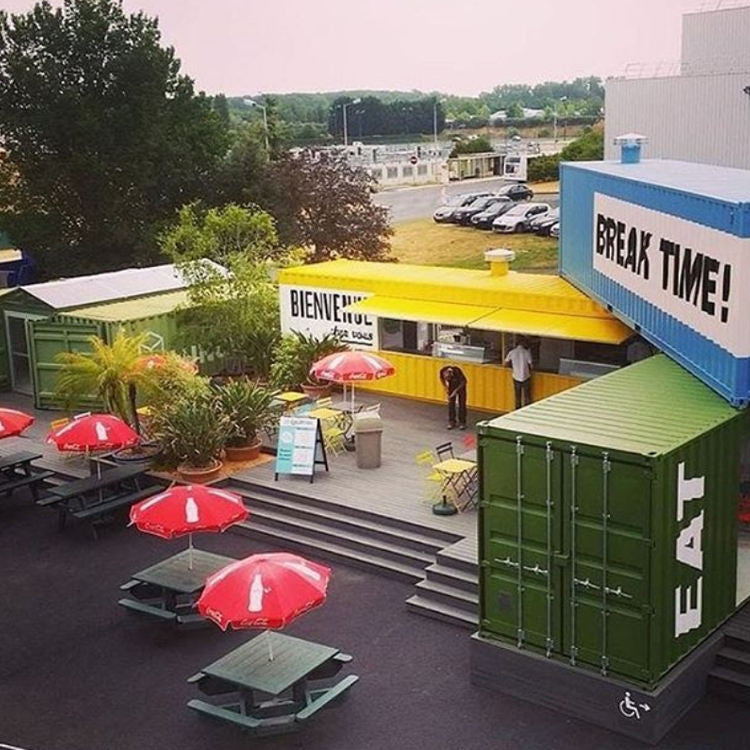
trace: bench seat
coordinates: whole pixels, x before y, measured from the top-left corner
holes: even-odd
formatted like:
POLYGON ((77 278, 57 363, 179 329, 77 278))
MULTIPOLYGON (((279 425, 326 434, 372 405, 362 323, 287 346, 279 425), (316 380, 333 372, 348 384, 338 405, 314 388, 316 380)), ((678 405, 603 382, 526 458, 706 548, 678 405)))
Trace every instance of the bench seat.
POLYGON ((198 699, 192 699, 187 703, 188 707, 206 715, 229 722, 248 730, 257 730, 263 725, 262 721, 253 717, 223 708, 198 699))
POLYGON ((320 690, 314 690, 307 692, 310 699, 307 707, 296 713, 295 718, 297 722, 304 722, 310 719, 320 710, 328 706, 334 701, 342 698, 346 695, 348 691, 360 678, 356 675, 349 675, 331 687, 320 690))
POLYGON ((50 471, 37 471, 28 476, 24 475, 19 475, 8 482, 0 484, 0 494, 9 495, 14 491, 25 486, 30 486, 33 495, 36 501, 38 493, 38 484, 54 476, 54 472, 50 471))
POLYGON ((173 612, 129 598, 123 598, 118 601, 119 605, 135 613, 149 616, 164 621, 175 622, 178 616, 173 612))

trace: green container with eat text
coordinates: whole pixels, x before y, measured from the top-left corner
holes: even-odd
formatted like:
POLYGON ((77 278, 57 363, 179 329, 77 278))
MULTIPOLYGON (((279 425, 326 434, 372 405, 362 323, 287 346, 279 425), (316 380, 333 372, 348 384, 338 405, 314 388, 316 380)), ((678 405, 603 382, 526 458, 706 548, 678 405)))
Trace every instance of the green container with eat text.
POLYGON ((478 426, 478 458, 480 470, 480 633, 547 656, 650 687, 713 632, 750 594, 750 584, 738 579, 738 504, 744 472, 742 454, 746 436, 746 416, 665 355, 658 355, 478 426))

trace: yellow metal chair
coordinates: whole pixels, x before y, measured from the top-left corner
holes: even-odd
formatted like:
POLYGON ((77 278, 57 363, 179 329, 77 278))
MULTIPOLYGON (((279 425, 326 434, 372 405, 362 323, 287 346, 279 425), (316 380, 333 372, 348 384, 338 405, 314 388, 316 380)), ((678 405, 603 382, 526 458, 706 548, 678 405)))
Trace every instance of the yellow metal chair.
POLYGON ((329 455, 336 456, 345 451, 345 445, 346 435, 344 430, 336 424, 329 425, 325 422, 321 424, 324 443, 327 451, 329 455))
POLYGON ((422 469, 424 490, 423 497, 425 502, 433 503, 440 502, 442 498, 441 489, 445 477, 439 472, 432 468, 436 460, 433 450, 426 450, 419 453, 415 456, 415 463, 422 469))

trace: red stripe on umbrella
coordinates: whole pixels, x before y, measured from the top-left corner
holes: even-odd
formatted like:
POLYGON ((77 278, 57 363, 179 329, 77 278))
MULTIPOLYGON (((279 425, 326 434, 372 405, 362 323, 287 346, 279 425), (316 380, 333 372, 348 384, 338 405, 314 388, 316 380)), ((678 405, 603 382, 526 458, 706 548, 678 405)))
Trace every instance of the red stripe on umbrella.
POLYGON ((4 408, 0 408, 0 438, 8 437, 18 435, 30 426, 34 421, 34 417, 17 410, 4 408))
POLYGON ((47 435, 46 442, 57 446, 59 450, 75 452, 114 450, 136 446, 139 441, 139 436, 132 428, 120 419, 110 414, 99 414, 95 413, 78 415, 61 427, 52 431, 47 435))

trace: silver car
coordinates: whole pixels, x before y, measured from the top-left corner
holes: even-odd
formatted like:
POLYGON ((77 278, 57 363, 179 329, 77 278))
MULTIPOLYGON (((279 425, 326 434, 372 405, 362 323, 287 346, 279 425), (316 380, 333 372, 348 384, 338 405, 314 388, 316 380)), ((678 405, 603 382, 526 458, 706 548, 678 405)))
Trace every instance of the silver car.
POLYGON ((530 220, 540 216, 550 211, 551 207, 545 203, 521 203, 514 206, 508 211, 493 221, 492 228, 494 232, 503 233, 521 232, 528 231, 528 225, 530 220))

